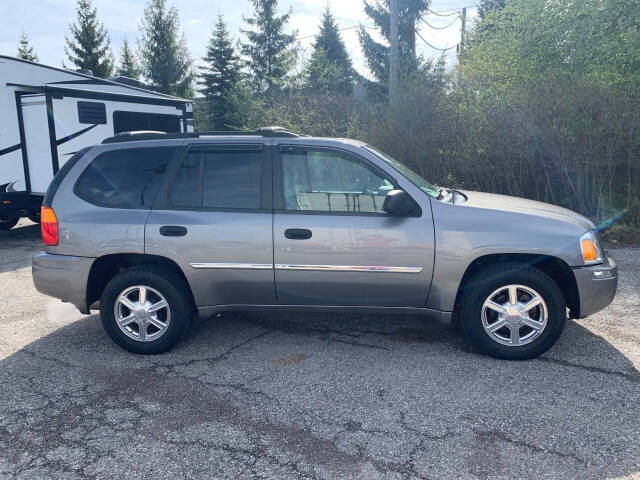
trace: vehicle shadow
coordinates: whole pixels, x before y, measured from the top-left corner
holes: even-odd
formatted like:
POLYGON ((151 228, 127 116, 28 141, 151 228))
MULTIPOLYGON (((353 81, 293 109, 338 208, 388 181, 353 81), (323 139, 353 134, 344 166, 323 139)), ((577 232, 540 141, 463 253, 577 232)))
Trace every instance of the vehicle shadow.
POLYGON ((18 225, 9 230, 0 230, 0 273, 30 266, 32 254, 35 252, 43 249, 41 239, 40 226, 29 221, 22 219, 18 225))
MULTIPOLYGON (((541 478, 567 473, 584 478, 615 478, 640 473, 639 419, 640 415, 640 374, 623 354, 603 338, 570 321, 559 345, 542 358, 526 362, 497 361, 477 354, 465 339, 448 327, 413 316, 317 314, 232 313, 210 320, 196 320, 181 343, 167 354, 146 357, 129 354, 113 344, 101 328, 98 315, 84 317, 69 311, 63 325, 1 359, 3 429, 23 433, 6 437, 2 444, 12 470, 18 470, 42 457, 48 458, 43 468, 69 468, 65 460, 51 461, 63 449, 74 449, 78 469, 109 455, 115 458, 137 448, 141 435, 165 437, 189 428, 197 433, 215 414, 216 422, 242 430, 247 435, 263 435, 264 449, 295 455, 306 441, 312 450, 320 440, 308 432, 328 430, 327 438, 338 433, 341 415, 356 415, 357 405, 366 405, 365 417, 352 424, 377 424, 383 418, 394 419, 385 443, 422 434, 427 443, 435 430, 444 432, 429 448, 455 451, 464 475, 481 475, 476 459, 489 451, 538 459, 541 478), (583 356, 576 363, 570 345, 579 345, 583 356), (288 420, 274 420, 272 411, 282 411, 288 420), (340 377, 358 379, 356 383, 339 381, 340 377), (607 369, 599 367, 601 358, 607 358, 607 369), (305 404, 303 412, 293 405, 305 404), (99 438, 90 433, 100 430, 99 438)), ((356 463, 365 461, 331 444, 330 448, 323 443, 325 451, 305 456, 302 462, 322 462, 323 455, 356 463)), ((359 430, 362 449, 381 432, 359 430)), ((204 448, 199 442, 181 444, 181 455, 189 456, 190 449, 204 448)), ((494 474, 517 474, 498 460, 494 474)), ((130 473, 138 479, 147 474, 134 468, 130 473)), ((211 443, 218 433, 209 431, 205 434, 211 443)), ((433 473, 443 466, 435 463, 433 473)))

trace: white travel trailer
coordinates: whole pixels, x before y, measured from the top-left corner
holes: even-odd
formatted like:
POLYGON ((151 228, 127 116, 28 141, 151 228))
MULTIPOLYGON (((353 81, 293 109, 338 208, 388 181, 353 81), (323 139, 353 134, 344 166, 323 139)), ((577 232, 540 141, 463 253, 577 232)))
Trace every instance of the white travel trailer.
POLYGON ((176 133, 194 131, 192 105, 190 101, 153 92, 136 86, 131 79, 120 79, 124 83, 96 78, 88 74, 61 69, 19 59, 0 55, 0 230, 13 227, 20 216, 28 216, 37 222, 43 196, 53 176, 75 152, 122 132, 148 130, 176 133))

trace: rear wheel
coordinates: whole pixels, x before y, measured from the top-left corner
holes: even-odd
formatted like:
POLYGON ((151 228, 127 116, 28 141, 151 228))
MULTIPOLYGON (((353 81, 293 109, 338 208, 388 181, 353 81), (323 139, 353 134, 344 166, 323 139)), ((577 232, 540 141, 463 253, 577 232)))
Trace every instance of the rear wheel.
POLYGON ((33 212, 29 214, 28 217, 32 222, 36 223, 40 223, 41 219, 40 214, 40 212, 33 212))
POLYGON ((108 283, 103 292, 100 303, 102 323, 106 331, 117 344, 130 352, 142 354, 160 353, 171 349, 180 339, 194 313, 194 309, 188 287, 180 277, 161 268, 140 266, 132 268, 117 275, 108 283))
POLYGON ((465 284, 460 303, 460 319, 463 329, 475 346, 485 353, 497 358, 518 360, 532 358, 546 351, 556 342, 563 330, 566 320, 566 304, 561 290, 551 278, 537 269, 522 265, 512 264, 505 264, 488 267, 474 274, 465 284))
POLYGON ((12 228, 18 223, 19 219, 19 217, 16 217, 8 219, 0 220, 0 230, 8 230, 12 228))

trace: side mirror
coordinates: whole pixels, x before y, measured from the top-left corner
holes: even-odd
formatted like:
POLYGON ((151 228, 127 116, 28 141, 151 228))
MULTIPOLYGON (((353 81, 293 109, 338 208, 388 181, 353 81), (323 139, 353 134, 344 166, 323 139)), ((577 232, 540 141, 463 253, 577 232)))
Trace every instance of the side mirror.
POLYGON ((392 190, 386 195, 382 208, 385 213, 395 216, 406 216, 410 214, 414 211, 416 204, 407 193, 402 190, 392 190))

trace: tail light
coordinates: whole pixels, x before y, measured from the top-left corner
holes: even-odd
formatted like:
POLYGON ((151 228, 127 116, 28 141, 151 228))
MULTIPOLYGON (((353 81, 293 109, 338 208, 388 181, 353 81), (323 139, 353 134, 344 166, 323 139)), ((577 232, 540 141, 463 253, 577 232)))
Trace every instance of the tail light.
POLYGON ((58 226, 58 220, 52 208, 48 206, 41 206, 41 230, 43 243, 48 246, 57 246, 59 241, 58 226))

